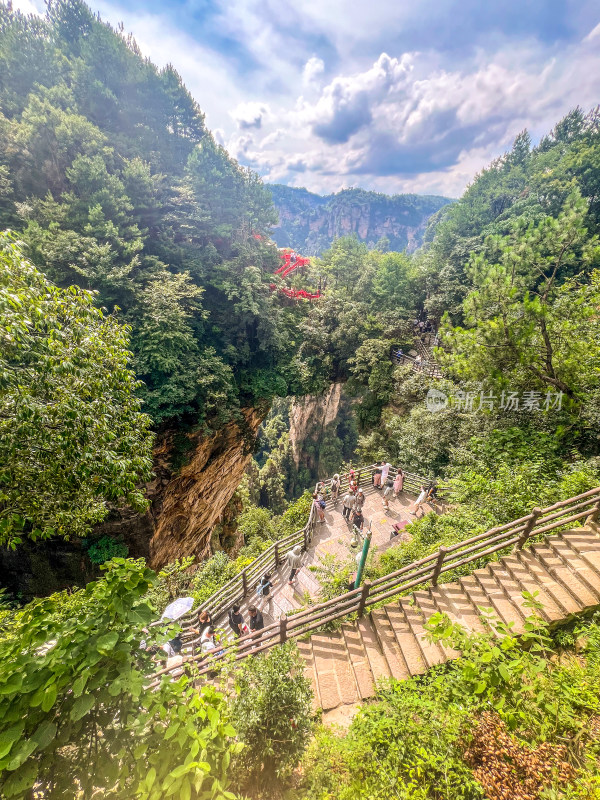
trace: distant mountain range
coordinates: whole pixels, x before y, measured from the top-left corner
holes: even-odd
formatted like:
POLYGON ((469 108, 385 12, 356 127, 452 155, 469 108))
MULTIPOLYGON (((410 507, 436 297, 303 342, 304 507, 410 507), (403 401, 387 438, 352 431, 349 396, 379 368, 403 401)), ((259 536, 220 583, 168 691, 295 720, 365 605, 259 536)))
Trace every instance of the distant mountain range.
POLYGON ((279 224, 274 228, 273 237, 280 247, 292 247, 305 255, 319 255, 330 246, 336 238, 353 233, 370 246, 374 246, 383 237, 389 239, 389 249, 413 251, 419 247, 429 218, 441 208, 452 201, 444 197, 432 195, 401 194, 392 196, 358 189, 349 189, 325 196, 320 196, 302 188, 295 188, 273 183, 270 187, 279 216, 279 224))

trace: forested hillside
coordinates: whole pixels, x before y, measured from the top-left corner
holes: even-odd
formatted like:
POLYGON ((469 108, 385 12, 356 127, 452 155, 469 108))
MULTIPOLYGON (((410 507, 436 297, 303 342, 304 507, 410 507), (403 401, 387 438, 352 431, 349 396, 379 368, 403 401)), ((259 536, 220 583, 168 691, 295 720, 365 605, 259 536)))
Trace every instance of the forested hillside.
MULTIPOLYGON (((167 655, 177 657, 178 623, 155 624, 173 599, 186 595, 196 626, 199 606, 232 582, 258 603, 255 581, 273 544, 289 535, 309 546, 307 522, 314 480, 380 459, 443 483, 450 497, 445 512, 405 516, 405 535, 369 557, 362 576, 374 580, 495 527, 600 485, 600 114, 574 109, 533 147, 527 132, 473 180, 460 200, 351 191, 325 198, 285 187, 266 188, 255 173, 234 161, 206 129, 202 112, 171 65, 161 71, 142 56, 134 40, 109 27, 80 0, 49 0, 46 17, 25 16, 0 2, 0 664, 0 794, 8 799, 81 797, 294 800, 388 800, 392 793, 407 800, 501 800, 510 784, 519 800, 585 800, 598 795, 599 628, 597 618, 552 635, 536 618, 526 624, 526 651, 508 628, 471 639, 440 616, 431 628, 445 648, 463 651, 465 658, 403 683, 390 679, 344 734, 319 727, 300 655, 293 641, 228 664, 199 678, 190 662, 161 677, 167 655), (285 279, 272 274, 282 264, 271 231, 280 243, 322 254, 285 279), (426 347, 417 323, 428 320, 437 334, 428 369, 391 353, 426 347), (317 296, 309 303, 279 291, 285 285, 317 296)), ((347 592, 349 578, 361 585, 349 539, 313 569, 316 596, 294 591, 288 557, 277 587, 295 598, 273 627, 283 639, 289 612, 347 592)), ((236 599, 218 594, 219 627, 236 599)), ((457 578, 486 563, 488 556, 456 567, 457 578)), ((222 645, 194 639, 202 659, 222 645)), ((600 590, 585 577, 592 601, 600 590)))
POLYGON ((447 198, 437 196, 400 194, 391 196, 359 189, 347 189, 330 195, 322 196, 297 188, 277 184, 269 186, 278 216, 278 221, 273 231, 273 237, 279 246, 290 246, 308 255, 320 255, 331 246, 334 240, 343 236, 354 234, 371 249, 385 242, 386 249, 413 252, 422 244, 424 232, 430 217, 451 201, 447 198))
POLYGON ((48 4, 48 18, 25 17, 0 4, 0 177, 2 189, 0 227, 16 229, 34 263, 58 286, 76 284, 98 292, 97 301, 129 324, 136 374, 144 381, 143 400, 155 423, 191 414, 194 420, 212 426, 237 415, 241 406, 255 404, 287 391, 293 376, 288 367, 292 350, 285 332, 296 315, 273 297, 267 284, 277 258, 252 235, 267 232, 275 217, 270 198, 257 176, 231 160, 206 129, 202 112, 171 66, 159 71, 139 54, 135 42, 113 31, 78 0, 54 0, 48 4))

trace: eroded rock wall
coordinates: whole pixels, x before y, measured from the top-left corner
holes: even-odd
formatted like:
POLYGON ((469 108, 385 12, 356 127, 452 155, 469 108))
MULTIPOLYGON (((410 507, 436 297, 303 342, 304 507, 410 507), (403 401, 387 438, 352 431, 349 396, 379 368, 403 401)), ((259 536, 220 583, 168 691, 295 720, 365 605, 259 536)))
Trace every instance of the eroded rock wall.
POLYGON ((323 438, 326 428, 337 419, 342 397, 343 383, 333 383, 328 392, 321 396, 307 396, 294 398, 290 410, 290 441, 292 445, 294 460, 297 468, 302 463, 310 469, 315 470, 318 466, 311 457, 305 446, 308 441, 319 442, 323 438))
POLYGON ((169 459, 171 444, 168 436, 159 442, 155 456, 157 476, 155 485, 149 487, 149 496, 152 501, 153 532, 149 546, 150 567, 156 569, 177 558, 193 555, 201 559, 211 554, 210 542, 212 530, 221 519, 224 510, 240 482, 251 455, 259 426, 266 415, 267 409, 244 409, 244 424, 230 423, 209 438, 190 433, 191 449, 188 463, 175 475, 169 475, 169 459))

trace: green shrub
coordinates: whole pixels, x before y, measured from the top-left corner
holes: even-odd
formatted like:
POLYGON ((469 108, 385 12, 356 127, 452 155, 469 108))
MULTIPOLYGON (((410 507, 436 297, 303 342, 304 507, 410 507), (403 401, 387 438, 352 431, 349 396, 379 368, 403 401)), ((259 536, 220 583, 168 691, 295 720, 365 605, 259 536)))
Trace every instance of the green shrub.
POLYGON ((9 635, 0 640, 0 796, 12 800, 25 800, 38 794, 46 798, 107 797, 155 800, 165 797, 227 799, 227 773, 230 756, 237 750, 223 695, 208 685, 200 692, 184 677, 174 681, 166 677, 154 688, 148 679, 157 666, 141 642, 158 647, 170 633, 156 628, 144 630, 154 613, 143 599, 156 576, 140 562, 115 559, 107 563, 104 577, 70 596, 63 593, 29 603, 17 616, 9 635))
POLYGON ((233 763, 233 774, 239 788, 255 796, 266 789, 269 797, 296 764, 306 747, 311 731, 311 705, 312 693, 309 682, 304 675, 305 664, 293 642, 271 649, 266 655, 245 659, 236 673, 236 694, 231 703, 232 722, 245 746, 233 763))
POLYGON ((99 538, 94 540, 86 540, 84 544, 88 557, 92 563, 97 565, 102 564, 114 558, 125 558, 128 554, 128 547, 121 538, 115 538, 108 535, 104 535, 99 538))

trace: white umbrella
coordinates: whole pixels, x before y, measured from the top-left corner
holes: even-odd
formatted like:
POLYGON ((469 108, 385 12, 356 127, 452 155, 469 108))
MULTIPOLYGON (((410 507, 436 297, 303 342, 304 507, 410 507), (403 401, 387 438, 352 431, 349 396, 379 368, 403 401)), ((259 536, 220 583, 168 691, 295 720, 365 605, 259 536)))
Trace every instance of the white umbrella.
POLYGON ((192 609, 194 602, 194 598, 190 597, 183 597, 175 600, 165 609, 161 617, 161 621, 166 620, 176 620, 192 609))

